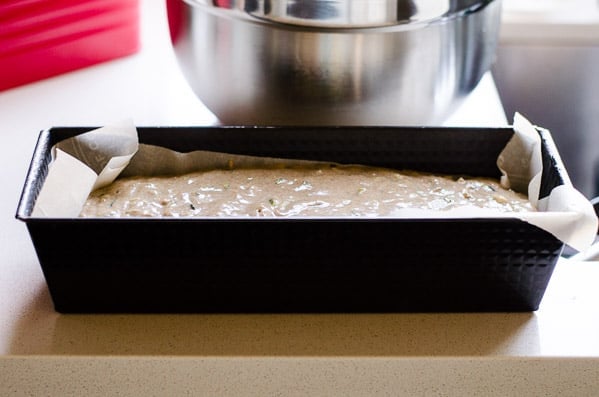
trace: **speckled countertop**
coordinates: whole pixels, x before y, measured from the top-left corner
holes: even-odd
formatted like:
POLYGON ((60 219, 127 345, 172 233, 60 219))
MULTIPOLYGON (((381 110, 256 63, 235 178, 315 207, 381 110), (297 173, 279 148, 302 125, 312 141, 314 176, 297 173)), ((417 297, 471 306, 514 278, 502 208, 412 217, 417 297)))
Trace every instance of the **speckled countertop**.
MULTIPOLYGON (((137 125, 197 125, 214 123, 214 117, 194 98, 175 68, 167 45, 160 2, 144 0, 142 4, 144 48, 137 55, 0 93, 0 173, 3 186, 0 207, 0 395, 358 395, 533 395, 595 396, 599 388, 599 263, 560 261, 539 311, 532 313, 447 314, 267 315, 62 315, 55 312, 25 225, 14 219, 18 199, 39 129, 60 125, 101 125, 132 116, 137 125)), ((485 78, 469 102, 450 120, 449 124, 503 125, 507 124, 490 75, 485 78)))
POLYGON ((124 394, 161 395, 166 391, 217 394, 301 394, 308 392, 319 395, 343 394, 356 395, 404 392, 411 395, 461 395, 465 392, 481 395, 507 395, 516 392, 532 395, 592 395, 599 387, 599 294, 596 287, 599 276, 599 263, 561 261, 558 265, 540 309, 533 313, 446 314, 198 315, 62 315, 54 312, 42 276, 33 259, 28 259, 32 265, 19 269, 3 264, 1 325, 0 396, 14 390, 43 396, 59 390, 96 395, 124 394))

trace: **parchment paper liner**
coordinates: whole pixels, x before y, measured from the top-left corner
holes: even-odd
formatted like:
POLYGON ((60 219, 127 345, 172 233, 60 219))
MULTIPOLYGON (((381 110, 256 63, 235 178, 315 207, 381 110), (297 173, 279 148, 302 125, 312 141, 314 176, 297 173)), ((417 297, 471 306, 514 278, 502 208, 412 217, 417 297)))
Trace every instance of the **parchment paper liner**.
MULTIPOLYGON (((250 168, 280 163, 289 165, 311 163, 307 161, 254 157, 202 151, 181 153, 155 146, 139 144, 136 129, 132 122, 121 122, 94 130, 60 142, 52 148, 53 159, 43 186, 36 201, 32 216, 37 217, 69 218, 77 217, 89 193, 95 189, 111 183, 117 176, 180 174, 203 169, 228 168, 232 161, 236 168, 250 168)), ((515 114, 513 126, 515 134, 498 157, 497 163, 503 175, 501 181, 503 186, 521 192, 528 192, 529 199, 540 212, 516 213, 500 213, 475 207, 467 207, 445 211, 432 211, 413 209, 402 210, 397 218, 518 218, 544 229, 575 249, 582 251, 591 245, 596 235, 598 221, 590 202, 567 181, 562 185, 553 189, 548 197, 539 199, 539 193, 542 169, 541 152, 541 140, 533 125, 520 115, 515 114)))

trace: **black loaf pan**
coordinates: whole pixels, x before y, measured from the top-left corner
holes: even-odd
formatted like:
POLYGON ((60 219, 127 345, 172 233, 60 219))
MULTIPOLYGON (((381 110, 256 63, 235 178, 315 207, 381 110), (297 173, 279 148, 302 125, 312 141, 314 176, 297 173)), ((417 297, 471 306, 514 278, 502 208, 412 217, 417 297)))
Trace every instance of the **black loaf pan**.
MULTIPOLYGON (((94 128, 67 127, 41 131, 16 215, 26 223, 57 311, 86 313, 211 312, 456 312, 531 311, 537 310, 564 244, 549 233, 517 219, 439 219, 319 218, 232 218, 56 219, 31 217, 31 211, 48 169, 52 144, 94 128)), ((200 149, 252 155, 356 163, 424 171, 499 177, 495 159, 513 134, 512 128, 308 127, 138 127, 140 142, 163 146, 184 152, 200 149)), ((542 197, 564 181, 563 167, 549 132, 540 129, 544 164, 542 197)))

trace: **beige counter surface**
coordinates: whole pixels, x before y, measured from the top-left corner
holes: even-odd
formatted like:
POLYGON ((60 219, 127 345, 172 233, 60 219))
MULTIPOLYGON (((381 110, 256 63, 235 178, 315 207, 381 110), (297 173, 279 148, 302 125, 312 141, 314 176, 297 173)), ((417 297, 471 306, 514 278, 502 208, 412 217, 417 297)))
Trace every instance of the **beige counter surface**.
POLYGON ((0 390, 2 395, 69 396, 174 396, 188 395, 199 396, 440 396, 577 396, 597 396, 597 380, 599 373, 597 361, 588 359, 536 359, 516 360, 512 359, 446 358, 253 358, 104 358, 93 360, 82 358, 60 359, 50 357, 36 360, 17 358, 0 362, 4 377, 0 390), (4 373, 7 363, 12 366, 4 373))
MULTIPOLYGON (((260 315, 63 315, 55 312, 25 225, 14 218, 17 202, 39 130, 52 126, 84 125, 97 126, 132 117, 137 125, 198 125, 214 123, 214 118, 193 95, 178 73, 168 48, 159 1, 142 1, 144 48, 137 55, 0 93, 0 173, 2 185, 0 206, 0 396, 23 395, 306 395, 532 395, 589 396, 599 394, 599 263, 560 261, 539 311, 532 313, 450 314, 260 315)), ((466 105, 450 120, 451 124, 507 124, 491 76, 487 76, 466 105)))
POLYGON ((60 314, 54 311, 48 291, 32 251, 31 258, 14 266, 2 266, 2 309, 0 313, 1 354, 13 356, 118 356, 251 357, 369 357, 373 358, 442 357, 599 357, 599 263, 560 261, 539 310, 531 313, 469 313, 343 314, 137 314, 60 314))
POLYGON ((0 334, 2 345, 0 360, 0 395, 274 395, 464 395, 593 396, 599 391, 599 294, 597 290, 599 263, 561 261, 557 267, 540 309, 533 313, 328 314, 232 315, 63 315, 55 312, 34 257, 13 266, 3 266, 0 334))

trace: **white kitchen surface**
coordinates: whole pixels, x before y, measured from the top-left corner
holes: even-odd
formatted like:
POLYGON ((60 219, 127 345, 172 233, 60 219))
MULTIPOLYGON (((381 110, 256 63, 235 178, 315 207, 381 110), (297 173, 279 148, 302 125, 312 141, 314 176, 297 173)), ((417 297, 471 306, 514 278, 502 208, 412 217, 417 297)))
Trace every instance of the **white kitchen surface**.
MULTIPOLYGON (((544 395, 593 395, 599 387, 599 263, 560 261, 539 311, 533 313, 328 315, 62 315, 54 312, 45 282, 24 224, 14 218, 21 188, 39 130, 52 126, 84 125, 96 126, 131 117, 137 125, 196 125, 216 123, 215 117, 196 100, 178 72, 169 45, 161 1, 145 0, 143 4, 143 49, 139 54, 0 93, 0 173, 2 182, 0 244, 0 395, 303 395, 307 393, 315 395, 544 395)), ((448 125, 506 125, 506 121, 491 75, 487 75, 465 105, 448 121, 448 125)))

